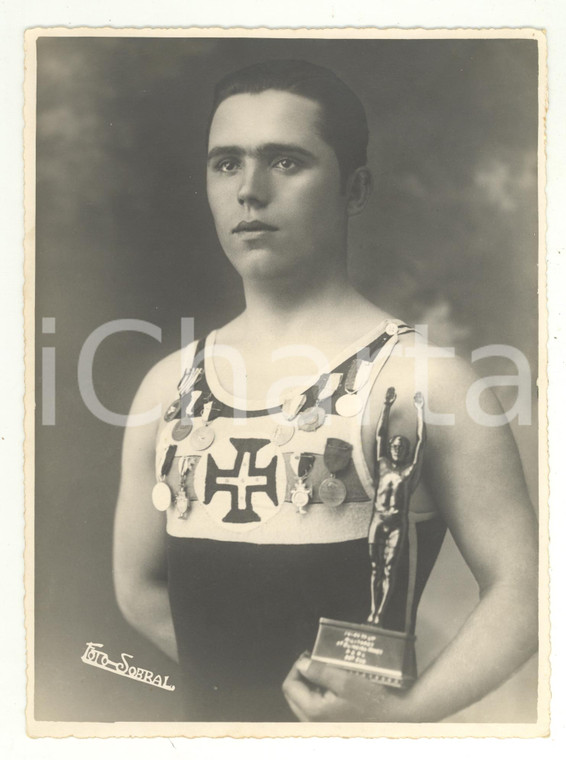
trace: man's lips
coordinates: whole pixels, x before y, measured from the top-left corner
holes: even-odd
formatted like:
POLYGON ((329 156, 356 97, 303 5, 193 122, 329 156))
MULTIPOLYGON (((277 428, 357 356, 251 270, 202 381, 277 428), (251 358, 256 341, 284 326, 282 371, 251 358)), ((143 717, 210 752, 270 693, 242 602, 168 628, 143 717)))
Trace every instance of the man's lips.
POLYGON ((276 227, 260 221, 256 220, 250 221, 242 221, 231 231, 234 233, 253 232, 260 231, 275 231, 278 229, 276 227))

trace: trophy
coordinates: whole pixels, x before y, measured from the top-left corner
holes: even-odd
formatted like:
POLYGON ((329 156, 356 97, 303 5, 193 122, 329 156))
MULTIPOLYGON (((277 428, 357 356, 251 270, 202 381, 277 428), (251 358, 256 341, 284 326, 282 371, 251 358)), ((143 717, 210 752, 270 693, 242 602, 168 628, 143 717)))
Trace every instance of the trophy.
POLYGON ((398 435, 389 438, 388 430, 391 408, 396 398, 395 388, 388 388, 377 430, 377 470, 378 480, 368 535, 369 556, 371 563, 371 611, 365 623, 354 623, 321 618, 317 637, 311 659, 364 675, 380 684, 407 689, 416 678, 415 636, 406 631, 389 630, 381 625, 391 601, 395 586, 399 562, 408 538, 408 519, 410 498, 418 483, 421 472, 426 431, 424 421, 424 401, 421 393, 415 394, 414 401, 417 412, 417 441, 413 457, 410 457, 410 443, 404 436, 398 435))

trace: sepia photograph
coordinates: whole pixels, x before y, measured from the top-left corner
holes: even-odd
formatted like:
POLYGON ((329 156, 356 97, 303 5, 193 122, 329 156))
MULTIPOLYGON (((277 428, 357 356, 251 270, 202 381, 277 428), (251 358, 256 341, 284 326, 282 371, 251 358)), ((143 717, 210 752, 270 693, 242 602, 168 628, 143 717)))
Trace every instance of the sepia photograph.
POLYGON ((463 30, 36 29, 26 33, 26 620, 28 651, 28 733, 34 736, 542 736, 548 731, 546 356, 544 145, 546 46, 544 33, 533 29, 463 30))

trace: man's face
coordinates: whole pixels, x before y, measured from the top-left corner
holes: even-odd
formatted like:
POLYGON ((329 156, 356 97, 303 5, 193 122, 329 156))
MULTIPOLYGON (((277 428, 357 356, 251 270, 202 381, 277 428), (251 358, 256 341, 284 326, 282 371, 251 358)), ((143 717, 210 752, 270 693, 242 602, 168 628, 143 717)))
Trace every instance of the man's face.
POLYGON ((394 436, 390 442, 390 457, 393 462, 398 463, 403 463, 406 459, 408 454, 409 446, 408 440, 402 436, 394 436))
POLYGON ((314 275, 334 257, 344 254, 347 217, 347 198, 341 191, 339 166, 335 152, 320 136, 317 124, 321 108, 314 101, 288 92, 268 90, 258 94, 240 94, 229 97, 220 104, 213 117, 209 138, 207 172, 207 193, 220 243, 232 263, 243 277, 275 277, 292 272, 314 275))

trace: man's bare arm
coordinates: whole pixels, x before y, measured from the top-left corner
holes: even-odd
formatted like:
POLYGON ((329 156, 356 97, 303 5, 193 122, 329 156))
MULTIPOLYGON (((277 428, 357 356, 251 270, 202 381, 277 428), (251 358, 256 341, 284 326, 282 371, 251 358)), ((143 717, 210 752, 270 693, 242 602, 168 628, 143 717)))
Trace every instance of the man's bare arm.
MULTIPOLYGON (((127 621, 173 659, 177 660, 177 651, 168 595, 165 544, 165 516, 151 505, 151 493, 155 480, 155 442, 157 422, 126 429, 123 448, 121 481, 115 518, 113 555, 114 581, 118 604, 127 621)), ((145 412, 155 406, 156 401, 164 405, 163 387, 167 388, 167 366, 172 360, 168 359, 149 373, 138 391, 131 410, 132 414, 145 412)), ((177 359, 175 369, 180 366, 177 359)))

